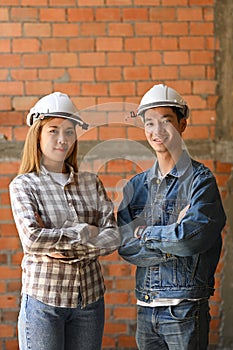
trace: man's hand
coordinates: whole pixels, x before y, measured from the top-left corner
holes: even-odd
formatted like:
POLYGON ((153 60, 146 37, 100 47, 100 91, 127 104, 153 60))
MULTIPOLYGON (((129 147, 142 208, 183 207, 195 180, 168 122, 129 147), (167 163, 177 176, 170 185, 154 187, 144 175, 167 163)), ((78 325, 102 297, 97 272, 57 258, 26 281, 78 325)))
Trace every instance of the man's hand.
POLYGON ((181 210, 178 217, 177 222, 179 224, 186 214, 187 210, 189 209, 190 205, 189 204, 181 210))

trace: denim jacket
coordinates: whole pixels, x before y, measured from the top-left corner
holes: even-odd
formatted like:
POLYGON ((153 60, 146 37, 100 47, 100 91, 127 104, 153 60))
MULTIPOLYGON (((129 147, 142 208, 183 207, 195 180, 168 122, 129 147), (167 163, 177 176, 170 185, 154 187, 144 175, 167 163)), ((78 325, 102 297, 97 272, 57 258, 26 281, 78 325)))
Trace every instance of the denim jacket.
POLYGON ((118 211, 118 223, 122 237, 122 245, 119 249, 119 254, 127 261, 137 266, 136 277, 136 297, 140 300, 149 303, 157 298, 207 298, 214 293, 214 275, 219 260, 222 244, 221 232, 225 224, 226 218, 214 176, 209 169, 202 164, 190 158, 187 152, 184 150, 179 160, 167 176, 161 180, 155 175, 158 171, 157 161, 152 168, 136 175, 126 185, 123 191, 124 196, 118 211), (190 205, 183 219, 178 223, 179 212, 188 205, 190 205), (134 237, 134 231, 137 226, 143 226, 141 238, 134 237))

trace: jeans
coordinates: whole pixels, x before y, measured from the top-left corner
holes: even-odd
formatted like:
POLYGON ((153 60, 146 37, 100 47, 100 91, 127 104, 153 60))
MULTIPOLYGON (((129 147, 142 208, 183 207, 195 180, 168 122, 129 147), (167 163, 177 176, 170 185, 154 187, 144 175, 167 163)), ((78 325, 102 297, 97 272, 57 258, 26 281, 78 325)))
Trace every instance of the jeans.
POLYGON ((208 346, 208 338, 210 318, 208 299, 205 299, 197 301, 192 301, 186 300, 175 306, 161 307, 148 307, 138 306, 138 313, 136 339, 139 350, 191 350, 206 350, 208 346))
POLYGON ((80 305, 76 308, 72 308, 56 307, 45 304, 27 295, 23 295, 21 305, 18 324, 19 344, 20 350, 100 350, 101 348, 104 324, 104 298, 101 298, 97 301, 89 305, 82 309, 80 305))

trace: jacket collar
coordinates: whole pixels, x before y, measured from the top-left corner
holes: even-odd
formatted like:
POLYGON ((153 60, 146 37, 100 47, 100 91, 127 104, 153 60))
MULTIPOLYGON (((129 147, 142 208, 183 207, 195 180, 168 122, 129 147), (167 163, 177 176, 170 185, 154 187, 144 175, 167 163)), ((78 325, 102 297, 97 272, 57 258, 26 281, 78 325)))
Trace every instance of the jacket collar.
MULTIPOLYGON (((180 177, 190 168, 191 163, 191 159, 187 151, 185 150, 183 150, 181 155, 178 161, 173 168, 167 175, 171 175, 170 176, 179 178, 180 177)), ((153 166, 149 169, 147 171, 145 183, 149 183, 150 182, 155 178, 157 177, 159 165, 158 166, 158 161, 156 160, 153 166)))

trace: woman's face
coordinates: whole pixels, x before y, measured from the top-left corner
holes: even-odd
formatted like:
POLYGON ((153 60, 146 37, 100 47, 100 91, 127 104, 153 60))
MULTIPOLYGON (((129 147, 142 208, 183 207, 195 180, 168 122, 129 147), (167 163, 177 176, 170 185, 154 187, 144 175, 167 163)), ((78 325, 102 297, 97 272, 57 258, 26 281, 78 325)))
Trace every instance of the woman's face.
POLYGON ((40 146, 42 154, 42 160, 47 169, 51 171, 59 172, 63 170, 65 161, 70 155, 73 151, 76 139, 76 132, 74 124, 70 120, 63 118, 53 118, 46 123, 42 128, 40 139, 40 146))

